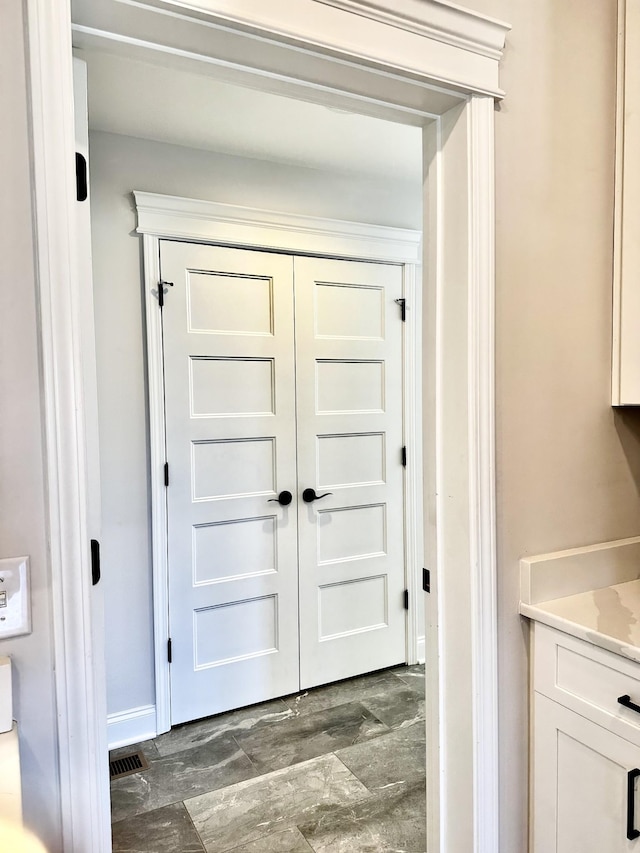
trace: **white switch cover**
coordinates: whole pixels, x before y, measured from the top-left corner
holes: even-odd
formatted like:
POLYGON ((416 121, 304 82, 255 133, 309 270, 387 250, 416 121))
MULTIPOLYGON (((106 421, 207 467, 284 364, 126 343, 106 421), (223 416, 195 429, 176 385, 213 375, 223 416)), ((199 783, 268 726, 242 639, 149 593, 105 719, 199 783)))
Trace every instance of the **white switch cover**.
POLYGON ((29 574, 29 558, 24 557, 0 559, 0 640, 29 633, 31 632, 29 574))

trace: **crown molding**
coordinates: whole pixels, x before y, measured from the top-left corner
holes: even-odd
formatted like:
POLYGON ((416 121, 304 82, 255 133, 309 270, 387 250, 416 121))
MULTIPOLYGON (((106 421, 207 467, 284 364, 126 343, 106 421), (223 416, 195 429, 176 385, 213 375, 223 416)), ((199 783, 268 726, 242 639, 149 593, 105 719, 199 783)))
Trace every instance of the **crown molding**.
POLYGON ((348 74, 349 86, 357 85, 365 70, 382 82, 377 91, 384 91, 393 78, 421 91, 417 98, 421 106, 435 93, 462 94, 490 94, 499 99, 504 94, 499 84, 499 65, 509 25, 457 6, 445 0, 268 0, 145 0, 73 0, 76 45, 79 27, 86 33, 113 35, 122 42, 133 40, 186 56, 204 55, 219 65, 247 67, 241 58, 248 53, 254 57, 251 67, 264 75, 284 76, 313 85, 319 77, 326 79, 325 66, 332 81, 339 82, 348 74))
POLYGON ((392 9, 385 0, 315 0, 315 2, 327 5, 423 36, 494 59, 500 59, 504 48, 506 35, 511 28, 509 24, 441 0, 394 0, 392 9))
POLYGON ((419 263, 422 231, 298 215, 201 200, 137 191, 133 191, 137 213, 137 232, 164 238, 208 241, 229 245, 252 246, 270 250, 368 259, 393 263, 419 263))

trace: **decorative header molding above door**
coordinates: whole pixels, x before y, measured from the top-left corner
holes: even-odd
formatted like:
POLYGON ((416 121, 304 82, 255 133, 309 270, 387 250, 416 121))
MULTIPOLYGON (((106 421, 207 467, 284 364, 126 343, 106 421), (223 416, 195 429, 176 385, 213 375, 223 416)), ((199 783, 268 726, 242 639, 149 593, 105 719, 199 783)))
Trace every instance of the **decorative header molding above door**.
POLYGON ((290 214, 276 211, 261 210, 209 201, 134 191, 137 214, 137 233, 172 239, 199 240, 226 245, 248 246, 269 250, 381 261, 389 263, 420 263, 422 232, 413 230, 290 214))
POLYGON ((439 0, 396 0, 392 3, 381 0, 316 0, 314 1, 367 17, 398 28, 491 58, 500 60, 504 47, 506 35, 511 28, 509 24, 439 0))
MULTIPOLYGON (((247 48, 254 54, 262 75, 283 74, 280 53, 285 52, 289 68, 293 59, 298 79, 314 85, 319 63, 332 63, 351 79, 356 92, 361 67, 385 67, 387 80, 390 74, 405 84, 442 92, 442 85, 463 95, 474 93, 501 96, 498 67, 509 25, 439 0, 257 0, 73 0, 74 46, 84 48, 101 39, 132 49, 155 46, 163 52, 193 59, 204 56, 219 65, 223 58, 226 69, 236 67, 247 48)), ((440 114, 451 106, 450 102, 442 109, 430 107, 423 111, 440 114)))

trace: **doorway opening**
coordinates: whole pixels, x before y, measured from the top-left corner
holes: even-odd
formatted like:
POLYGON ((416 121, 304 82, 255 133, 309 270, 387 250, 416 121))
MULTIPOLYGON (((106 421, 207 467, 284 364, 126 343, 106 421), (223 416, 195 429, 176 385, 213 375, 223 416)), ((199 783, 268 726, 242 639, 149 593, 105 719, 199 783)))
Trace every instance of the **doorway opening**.
MULTIPOLYGON (((366 0, 297 0, 269 8, 241 2, 232 14, 224 0, 201 0, 188 4, 166 0, 123 3, 110 0, 75 0, 73 33, 77 48, 106 41, 116 52, 160 50, 167 64, 202 62, 228 76, 258 82, 258 88, 309 94, 311 100, 339 107, 358 104, 357 111, 424 126, 424 159, 429 205, 425 212, 425 381, 424 386, 425 526, 432 594, 426 597, 426 653, 437 665, 430 669, 427 756, 429 850, 489 851, 497 848, 497 653, 496 649, 493 374, 493 101, 500 96, 498 66, 508 25, 449 4, 424 4, 417 21, 403 11, 388 14, 366 0)), ((82 297, 74 183, 72 118, 73 108, 68 7, 27 0, 35 199, 43 362, 44 416, 49 488, 47 507, 51 536, 51 576, 60 618, 54 623, 64 849, 109 849, 105 784, 100 768, 102 677, 99 666, 101 642, 91 610, 100 588, 91 589, 86 484, 88 440, 83 420, 82 297)))
MULTIPOLYGON (((101 528, 110 748, 149 744, 151 770, 115 783, 114 838, 164 819, 162 811, 241 782, 244 773, 221 773, 212 754, 207 781, 167 787, 163 765, 194 760, 192 743, 183 751, 167 747, 170 727, 246 707, 246 712, 209 721, 206 731, 250 720, 267 744, 274 735, 273 706, 264 713, 247 707, 288 696, 293 718, 310 705, 301 691, 424 658, 424 621, 417 589, 422 563, 420 508, 406 488, 412 478, 420 485, 420 447, 405 437, 418 435, 420 384, 420 324, 420 285, 416 277, 422 217, 422 129, 245 89, 204 76, 93 50, 78 53, 88 69, 89 154, 98 403, 101 483, 101 528), (278 213, 256 210, 256 202, 267 198, 278 213), (136 96, 122 102, 125 84, 136 96)), ((415 724, 421 735, 411 739, 424 772, 424 701, 394 672, 340 688, 351 700, 335 702, 331 689, 312 694, 328 711, 302 715, 301 728, 335 725, 336 714, 372 717, 363 741, 415 724), (404 699, 406 709, 389 726, 356 700, 359 688, 383 705, 404 699)), ((292 752, 291 765, 326 757, 326 745, 311 739, 305 750, 292 752)), ((278 727, 278 738, 297 738, 298 720, 278 727)), ((243 770, 248 780, 257 773, 248 755, 243 770)), ((284 765, 270 761, 264 767, 279 774, 284 765)), ((345 718, 342 736, 354 736, 345 718)), ((411 820, 425 823, 423 808, 411 820)))

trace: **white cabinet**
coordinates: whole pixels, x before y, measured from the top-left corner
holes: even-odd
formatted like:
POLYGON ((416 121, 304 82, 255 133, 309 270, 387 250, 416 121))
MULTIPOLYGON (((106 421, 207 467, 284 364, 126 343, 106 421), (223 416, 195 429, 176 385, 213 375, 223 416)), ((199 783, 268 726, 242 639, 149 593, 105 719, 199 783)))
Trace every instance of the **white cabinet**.
POLYGON ((640 0, 619 0, 618 90, 616 140, 616 169, 613 324, 612 381, 612 405, 640 405, 640 277, 637 272, 640 265, 640 181, 640 0))
POLYGON ((640 853, 640 763, 640 712, 619 703, 618 697, 630 696, 629 703, 640 702, 640 665, 537 623, 534 628, 533 654, 534 658, 532 720, 531 829, 531 853, 640 853))
MULTIPOLYGON (((628 817, 635 818, 636 794, 635 770, 640 774, 640 748, 536 692, 535 702, 533 790, 534 794, 533 853, 617 853, 621 851, 640 849, 640 842, 627 840, 628 817), (631 795, 632 814, 628 815, 628 794, 631 795)), ((631 828, 640 824, 640 820, 631 820, 631 828)))

